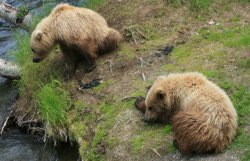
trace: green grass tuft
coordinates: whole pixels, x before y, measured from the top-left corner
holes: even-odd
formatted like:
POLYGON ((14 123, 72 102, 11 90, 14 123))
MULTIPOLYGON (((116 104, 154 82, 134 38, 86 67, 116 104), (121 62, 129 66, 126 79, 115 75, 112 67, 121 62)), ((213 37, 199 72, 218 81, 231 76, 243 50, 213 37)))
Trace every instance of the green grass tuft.
POLYGON ((207 10, 212 2, 214 1, 212 0, 189 0, 190 5, 190 9, 196 11, 207 10))
POLYGON ((165 126, 163 130, 164 135, 166 135, 170 134, 172 130, 172 126, 168 124, 168 125, 165 126))
POLYGON ((131 140, 132 143, 134 148, 134 152, 137 153, 141 151, 142 149, 142 148, 144 141, 144 137, 140 136, 138 136, 131 140))
POLYGON ((105 2, 105 0, 88 0, 81 5, 83 7, 84 7, 94 10, 96 10, 99 6, 105 2))
POLYGON ((250 27, 247 27, 242 29, 238 28, 224 30, 221 32, 214 32, 209 34, 208 36, 208 40, 214 41, 218 41, 222 42, 225 46, 236 48, 241 48, 243 47, 249 50, 250 50, 250 27))
POLYGON ((54 126, 62 126, 66 125, 66 111, 70 106, 70 99, 68 96, 67 92, 65 91, 60 87, 61 85, 62 84, 57 81, 55 81, 50 84, 48 84, 42 87, 40 91, 38 93, 38 99, 40 107, 40 111, 42 115, 42 118, 51 125, 54 126))
POLYGON ((213 2, 213 0, 188 0, 186 1, 182 0, 167 0, 167 2, 177 7, 181 5, 188 5, 190 9, 190 10, 195 11, 207 11, 209 7, 213 2))

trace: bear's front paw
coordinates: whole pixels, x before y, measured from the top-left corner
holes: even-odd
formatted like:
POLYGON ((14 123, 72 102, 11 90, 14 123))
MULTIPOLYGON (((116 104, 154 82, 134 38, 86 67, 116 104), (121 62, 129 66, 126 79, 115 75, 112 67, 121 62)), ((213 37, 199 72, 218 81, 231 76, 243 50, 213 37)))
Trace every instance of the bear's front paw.
POLYGON ((70 72, 70 71, 66 69, 65 71, 64 69, 63 78, 66 82, 67 81, 73 76, 72 72, 70 72))
POLYGON ((138 98, 137 96, 135 103, 135 107, 144 114, 145 114, 146 111, 145 98, 140 96, 138 98))
POLYGON ((88 65, 86 68, 86 72, 88 73, 92 71, 96 68, 96 64, 90 64, 92 65, 88 65))

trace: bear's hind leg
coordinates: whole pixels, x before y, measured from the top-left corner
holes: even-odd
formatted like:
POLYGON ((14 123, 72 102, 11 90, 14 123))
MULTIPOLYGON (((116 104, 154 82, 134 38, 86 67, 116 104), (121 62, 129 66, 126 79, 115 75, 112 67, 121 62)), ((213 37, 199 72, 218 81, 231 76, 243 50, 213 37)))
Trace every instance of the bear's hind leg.
POLYGON ((71 78, 74 74, 77 68, 79 61, 74 55, 74 53, 71 48, 67 47, 66 45, 60 44, 60 49, 63 54, 65 63, 65 67, 63 76, 65 80, 67 80, 71 78))
POLYGON ((86 72, 90 72, 94 70, 96 68, 96 64, 94 59, 90 57, 86 54, 85 55, 85 59, 86 63, 85 61, 86 72))
POLYGON ((122 40, 122 38, 121 34, 117 31, 113 29, 111 29, 108 34, 104 39, 102 43, 99 47, 99 54, 103 54, 111 51, 117 48, 122 40))
POLYGON ((216 132, 217 129, 209 124, 208 123, 207 121, 208 117, 202 113, 192 112, 178 112, 177 114, 173 116, 172 121, 172 126, 176 141, 179 149, 181 153, 185 155, 189 155, 193 152, 200 153, 205 153, 215 150, 218 145, 218 136, 216 132))

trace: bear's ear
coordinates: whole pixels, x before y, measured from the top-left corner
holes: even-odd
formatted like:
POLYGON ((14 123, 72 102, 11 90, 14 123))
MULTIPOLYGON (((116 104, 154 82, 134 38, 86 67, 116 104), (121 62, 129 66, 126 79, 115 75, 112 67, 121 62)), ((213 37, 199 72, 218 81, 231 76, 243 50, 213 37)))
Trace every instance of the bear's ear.
POLYGON ((41 30, 40 30, 36 32, 35 38, 39 41, 43 40, 42 39, 43 34, 41 30))
POLYGON ((158 100, 163 100, 164 99, 166 94, 162 91, 164 90, 159 89, 158 91, 157 89, 156 96, 158 100))

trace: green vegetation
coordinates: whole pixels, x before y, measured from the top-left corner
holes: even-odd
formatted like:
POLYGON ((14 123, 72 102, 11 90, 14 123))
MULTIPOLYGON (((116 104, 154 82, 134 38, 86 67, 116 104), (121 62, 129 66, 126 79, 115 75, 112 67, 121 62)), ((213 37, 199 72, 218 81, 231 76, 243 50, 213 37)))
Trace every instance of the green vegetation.
POLYGON ((29 12, 28 8, 25 6, 21 6, 18 8, 17 19, 18 19, 22 21, 23 19, 29 12))
POLYGON ((250 27, 249 27, 242 28, 236 28, 223 30, 222 32, 215 32, 208 34, 208 39, 212 41, 218 41, 222 42, 225 46, 237 48, 245 48, 249 50, 250 50, 250 27))
POLYGON ((94 10, 95 10, 106 1, 104 0, 88 0, 81 5, 83 7, 84 7, 94 10))
POLYGON ((60 82, 56 81, 54 81, 50 84, 47 84, 41 88, 40 92, 38 92, 38 98, 40 110, 41 114, 43 119, 48 122, 51 126, 65 126, 67 122, 66 121, 66 110, 71 106, 70 103, 70 99, 68 96, 68 94, 59 86, 62 86, 60 82))
MULTIPOLYGON (((56 60, 46 61, 42 62, 38 64, 32 63, 32 55, 29 44, 30 38, 30 34, 28 33, 18 34, 20 33, 14 33, 18 44, 18 48, 13 53, 15 56, 18 63, 21 67, 21 79, 17 83, 20 93, 20 98, 18 101, 20 105, 20 109, 19 109, 21 113, 29 113, 26 115, 27 119, 32 119, 36 112, 40 113, 38 117, 48 124, 46 125, 48 135, 53 137, 58 138, 58 133, 62 127, 62 129, 66 127, 67 120, 66 119, 65 112, 71 105, 69 96, 67 91, 63 87, 62 80, 62 68, 60 62, 53 62, 56 60)), ((52 4, 45 4, 43 8, 48 14, 52 7, 52 4)), ((33 22, 34 26, 42 17, 33 17, 33 22)), ((56 53, 51 55, 48 59, 54 59, 52 58, 58 55, 56 53)))
POLYGON ((167 0, 167 2, 176 5, 174 6, 184 5, 184 4, 189 6, 191 10, 196 11, 207 10, 210 5, 213 1, 214 0, 190 0, 186 1, 182 0, 167 0))
POLYGON ((131 141, 133 145, 135 153, 137 153, 141 151, 142 149, 142 148, 144 141, 145 138, 141 136, 138 136, 133 139, 131 141))

